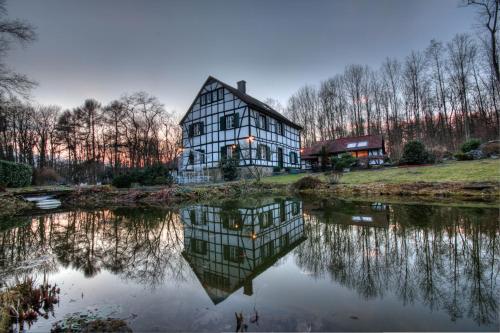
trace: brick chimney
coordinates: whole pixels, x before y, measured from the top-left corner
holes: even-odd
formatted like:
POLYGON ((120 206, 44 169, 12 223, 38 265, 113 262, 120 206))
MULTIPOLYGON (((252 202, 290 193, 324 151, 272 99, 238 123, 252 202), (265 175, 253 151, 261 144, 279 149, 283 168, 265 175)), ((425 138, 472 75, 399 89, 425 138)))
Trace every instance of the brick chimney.
POLYGON ((237 89, 241 92, 246 93, 246 81, 242 80, 237 82, 237 89))

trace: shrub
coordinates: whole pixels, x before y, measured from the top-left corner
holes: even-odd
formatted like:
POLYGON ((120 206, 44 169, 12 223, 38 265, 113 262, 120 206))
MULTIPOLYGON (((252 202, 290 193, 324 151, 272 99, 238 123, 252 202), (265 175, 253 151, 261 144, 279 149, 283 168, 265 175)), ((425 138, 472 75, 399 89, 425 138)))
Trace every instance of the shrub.
POLYGON ((139 172, 138 176, 135 177, 135 181, 143 185, 167 185, 172 184, 173 180, 168 170, 163 164, 157 164, 146 168, 139 172))
POLYGON ((318 187, 323 183, 320 179, 316 177, 307 176, 300 179, 294 183, 292 185, 293 188, 297 190, 314 189, 318 187))
POLYGON ((281 172, 281 168, 276 166, 274 167, 273 168, 273 172, 281 172))
POLYGON ((416 165, 420 164, 435 163, 435 157, 426 150, 424 144, 419 141, 415 140, 409 142, 404 146, 402 158, 400 160, 400 164, 416 165))
POLYGON ((51 185, 60 183, 64 180, 63 179, 53 168, 46 167, 39 169, 35 169, 33 173, 33 184, 36 185, 51 185))
POLYGON ((341 171, 345 169, 345 168, 349 168, 355 166, 357 162, 357 159, 350 154, 346 153, 345 153, 338 157, 332 157, 331 161, 334 169, 337 170, 341 171))
POLYGON ((153 166, 142 169, 136 169, 130 170, 124 174, 120 175, 114 177, 112 181, 112 185, 118 188, 128 188, 134 183, 147 186, 156 185, 170 185, 173 183, 173 179, 168 170, 165 166, 159 164, 153 166))
POLYGON ((132 176, 129 174, 122 174, 124 175, 119 175, 113 178, 112 183, 113 186, 119 188, 129 188, 134 180, 132 176))
POLYGON ((473 160, 473 159, 472 155, 466 153, 460 152, 456 152, 458 153, 454 154, 455 159, 459 161, 473 160))
POLYGON ((238 159, 230 158, 226 158, 221 161, 221 169, 222 175, 224 180, 229 181, 231 181, 237 179, 238 175, 238 170, 237 168, 239 164, 239 160, 238 159))
POLYGON ((464 153, 466 153, 472 150, 478 149, 481 144, 480 140, 476 139, 469 139, 468 141, 464 142, 461 146, 461 151, 464 153))
POLYGON ((22 187, 27 186, 31 184, 32 176, 33 172, 31 166, 24 164, 0 160, 0 185, 7 187, 22 187))

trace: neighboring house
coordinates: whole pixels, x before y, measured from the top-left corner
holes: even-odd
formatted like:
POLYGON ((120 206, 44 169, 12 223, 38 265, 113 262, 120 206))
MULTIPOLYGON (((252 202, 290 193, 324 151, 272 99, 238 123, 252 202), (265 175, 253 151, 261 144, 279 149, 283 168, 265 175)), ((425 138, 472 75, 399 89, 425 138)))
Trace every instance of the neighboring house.
POLYGON ((256 205, 245 205, 227 207, 199 205, 182 208, 180 212, 181 219, 184 225, 184 249, 183 254, 214 304, 220 303, 237 290, 243 286, 245 295, 253 295, 253 279, 272 265, 280 258, 284 256, 305 239, 304 232, 304 221, 302 213, 302 202, 293 200, 272 200, 256 205))
MULTIPOLYGON (((186 113, 180 122, 182 129, 182 152, 179 171, 186 172, 204 170, 213 178, 221 178, 219 169, 221 160, 231 157, 238 159, 240 167, 249 166, 258 167, 263 174, 270 174, 274 167, 285 168, 300 168, 300 135, 301 127, 294 123, 266 104, 246 94, 246 81, 237 82, 238 88, 233 87, 210 76, 205 82, 186 113)), ((240 168, 243 175, 245 168, 240 168)))
POLYGON ((317 142, 309 147, 303 149, 301 153, 302 167, 306 169, 309 169, 322 166, 324 156, 328 156, 327 163, 329 165, 330 158, 334 156, 339 156, 345 153, 348 153, 357 158, 362 166, 371 166, 382 165, 386 156, 384 138, 380 135, 368 135, 364 136, 341 138, 333 140, 328 140, 317 142))

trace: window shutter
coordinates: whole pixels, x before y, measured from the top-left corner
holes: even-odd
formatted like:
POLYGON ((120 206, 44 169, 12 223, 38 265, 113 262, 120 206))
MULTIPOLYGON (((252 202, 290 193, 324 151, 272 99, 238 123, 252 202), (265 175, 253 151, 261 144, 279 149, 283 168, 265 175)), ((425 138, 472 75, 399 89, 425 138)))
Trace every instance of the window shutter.
POLYGON ((193 137, 194 133, 194 129, 193 124, 190 124, 188 127, 188 137, 193 137))
POLYGON ((237 145, 236 146, 233 150, 233 156, 231 156, 235 159, 239 160, 240 154, 240 147, 241 146, 237 145))
POLYGON ((223 146, 222 148, 221 146, 221 160, 226 159, 227 157, 227 146, 223 146))
POLYGON ((270 130, 269 129, 268 127, 269 123, 267 117, 264 116, 264 126, 263 126, 266 131, 270 130))
POLYGON ((223 250, 223 254, 224 260, 230 260, 229 250, 229 246, 228 245, 224 245, 223 250))
POLYGON ((199 122, 199 131, 200 135, 203 135, 204 133, 204 124, 203 122, 199 122))
POLYGON ((233 125, 235 128, 239 127, 239 113, 235 113, 233 116, 233 125))
POLYGON ((265 145, 266 149, 266 160, 269 161, 271 160, 271 154, 270 147, 266 146, 265 145))
POLYGON ((262 158, 261 153, 261 146, 259 143, 257 146, 257 155, 256 157, 257 159, 261 159, 262 158))
POLYGON ((221 117, 220 118, 220 130, 222 131, 226 130, 226 123, 225 118, 227 117, 223 116, 221 117))

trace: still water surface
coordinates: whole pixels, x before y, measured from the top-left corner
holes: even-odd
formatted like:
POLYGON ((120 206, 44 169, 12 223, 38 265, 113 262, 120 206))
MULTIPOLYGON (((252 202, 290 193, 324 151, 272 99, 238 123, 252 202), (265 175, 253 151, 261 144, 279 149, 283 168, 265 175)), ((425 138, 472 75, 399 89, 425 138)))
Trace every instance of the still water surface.
POLYGON ((499 331, 500 266, 499 209, 331 201, 304 201, 297 199, 264 198, 242 202, 228 202, 217 205, 192 205, 174 211, 142 208, 62 211, 0 221, 0 281, 8 283, 21 276, 28 275, 57 284, 61 287, 60 302, 48 319, 41 318, 28 329, 34 332, 48 332, 54 322, 71 313, 92 310, 117 318, 124 318, 135 332, 154 331, 235 331, 236 325, 235 312, 242 313, 248 331, 402 331, 406 330, 499 331))

